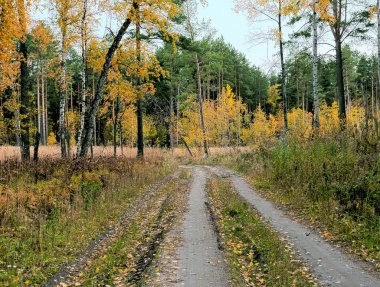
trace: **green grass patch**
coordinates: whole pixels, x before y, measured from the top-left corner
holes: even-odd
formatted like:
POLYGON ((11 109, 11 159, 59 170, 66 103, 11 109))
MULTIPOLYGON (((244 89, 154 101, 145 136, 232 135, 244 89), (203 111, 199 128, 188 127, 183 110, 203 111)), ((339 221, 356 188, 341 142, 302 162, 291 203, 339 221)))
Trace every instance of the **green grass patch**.
POLYGON ((294 254, 292 249, 282 237, 270 228, 267 223, 263 222, 257 212, 238 196, 232 188, 227 180, 213 179, 208 184, 207 189, 213 211, 216 215, 218 228, 232 271, 232 278, 235 286, 317 286, 312 276, 309 272, 294 254))

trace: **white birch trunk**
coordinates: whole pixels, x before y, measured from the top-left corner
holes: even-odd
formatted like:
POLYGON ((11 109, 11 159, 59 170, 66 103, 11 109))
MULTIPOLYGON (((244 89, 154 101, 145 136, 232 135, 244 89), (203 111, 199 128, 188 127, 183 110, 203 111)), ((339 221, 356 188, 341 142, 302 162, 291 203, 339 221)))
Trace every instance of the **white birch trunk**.
POLYGON ((37 72, 37 75, 37 108, 37 118, 38 132, 40 135, 42 130, 41 127, 41 111, 40 94, 40 77, 37 72))
POLYGON ((43 69, 41 67, 41 101, 42 105, 41 110, 41 117, 42 121, 41 128, 41 142, 44 146, 46 143, 47 136, 45 132, 46 131, 45 112, 45 89, 43 73, 43 69))
POLYGON ((313 88, 314 108, 314 112, 315 128, 318 129, 319 127, 319 105, 318 86, 318 52, 317 48, 318 42, 317 36, 318 38, 317 23, 316 2, 316 0, 314 0, 313 5, 313 88))
POLYGON ((78 134, 77 149, 77 156, 79 156, 81 151, 82 141, 82 137, 84 126, 85 117, 86 109, 86 104, 87 82, 87 6, 88 2, 87 0, 83 0, 83 13, 81 25, 81 29, 82 51, 82 90, 81 107, 81 111, 80 126, 78 134))

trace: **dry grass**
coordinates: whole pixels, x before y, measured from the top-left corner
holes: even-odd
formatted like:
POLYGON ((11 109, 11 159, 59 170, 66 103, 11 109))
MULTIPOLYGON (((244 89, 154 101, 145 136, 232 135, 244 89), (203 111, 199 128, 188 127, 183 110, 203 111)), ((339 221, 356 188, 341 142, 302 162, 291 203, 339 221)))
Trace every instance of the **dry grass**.
MULTIPOLYGON (((185 148, 176 148, 172 151, 168 149, 160 148, 145 148, 144 152, 145 152, 146 157, 151 158, 161 157, 164 155, 172 156, 182 158, 186 158, 190 156, 185 148)), ((16 146, 0 146, 0 162, 12 159, 20 159, 20 148, 16 146)), ((57 145, 52 145, 48 146, 40 146, 39 151, 39 158, 60 158, 60 147, 57 145)), ((210 147, 210 153, 214 155, 218 154, 227 154, 249 150, 249 147, 210 147)), ((93 148, 95 158, 96 157, 109 157, 113 156, 113 146, 97 146, 93 148)), ((136 148, 124 148, 123 156, 127 158, 134 158, 137 156, 137 152, 136 148)), ((203 156, 202 149, 198 148, 193 148, 192 150, 194 157, 198 158, 203 156)), ((117 155, 120 156, 121 152, 120 148, 117 148, 117 155)), ((70 156, 74 157, 75 155, 74 149, 70 156)), ((33 154, 33 149, 31 146, 31 154, 33 154)))

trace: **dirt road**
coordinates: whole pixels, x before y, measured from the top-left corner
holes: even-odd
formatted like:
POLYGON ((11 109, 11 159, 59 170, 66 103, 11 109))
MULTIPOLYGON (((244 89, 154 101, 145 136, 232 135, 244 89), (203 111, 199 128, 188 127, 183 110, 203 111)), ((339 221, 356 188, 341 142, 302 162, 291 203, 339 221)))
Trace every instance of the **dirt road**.
POLYGON ((207 179, 206 171, 203 168, 197 167, 193 171, 193 179, 188 200, 188 207, 181 222, 178 226, 169 236, 170 238, 163 247, 163 252, 159 269, 165 273, 159 275, 158 284, 153 285, 158 286, 212 286, 225 287, 229 286, 228 279, 228 273, 225 266, 223 256, 217 245, 217 239, 210 219, 210 215, 205 204, 206 201, 205 186, 207 179), (174 252, 168 249, 172 244, 176 245, 174 252), (177 273, 174 277, 172 273, 177 273))
POLYGON ((229 171, 217 168, 210 169, 219 176, 230 179, 235 190, 261 214, 275 229, 288 238, 301 257, 319 279, 321 284, 325 286, 333 286, 356 287, 360 286, 371 287, 375 287, 380 286, 380 281, 368 272, 364 270, 355 262, 348 258, 348 256, 329 244, 322 238, 303 225, 292 220, 270 202, 257 194, 243 178, 229 171))
MULTIPOLYGON (((243 178, 225 169, 199 166, 188 166, 192 174, 192 183, 190 189, 186 186, 176 211, 175 220, 168 233, 156 245, 160 245, 158 258, 154 259, 156 251, 152 251, 152 264, 150 271, 148 266, 142 271, 147 277, 146 286, 198 286, 202 287, 211 286, 226 287, 231 285, 229 273, 229 268, 225 262, 224 255, 218 248, 217 236, 207 208, 206 184, 209 176, 213 174, 229 180, 234 188, 241 196, 246 201, 253 206, 270 225, 282 235, 286 237, 305 263, 317 277, 322 286, 369 287, 380 286, 380 281, 339 250, 329 244, 319 235, 314 233, 303 225, 291 219, 278 209, 269 201, 260 196, 243 178)), ((69 282, 69 278, 79 273, 84 267, 85 263, 94 257, 99 256, 97 249, 108 250, 99 247, 110 245, 123 229, 111 228, 106 234, 101 236, 99 240, 92 244, 84 254, 79 256, 77 261, 65 267, 47 282, 46 286, 56 286, 60 283, 69 282)), ((120 225, 127 225, 128 219, 132 217, 136 210, 143 210, 145 203, 158 200, 156 194, 158 189, 166 184, 166 179, 146 192, 137 203, 120 221, 120 225)), ((128 276, 121 272, 117 277, 117 282, 127 282, 128 276)), ((178 194, 178 188, 172 190, 172 194, 178 194)), ((191 179, 189 175, 184 182, 190 183, 191 179)), ((145 278, 142 274, 139 278, 145 278)))
POLYGON ((194 180, 191 189, 189 199, 189 209, 184 219, 183 226, 183 245, 179 251, 179 268, 183 286, 228 286, 228 282, 227 273, 225 269, 223 257, 218 248, 216 238, 210 218, 209 213, 205 205, 206 199, 205 193, 206 173, 204 169, 200 168, 195 168, 194 175, 194 180))

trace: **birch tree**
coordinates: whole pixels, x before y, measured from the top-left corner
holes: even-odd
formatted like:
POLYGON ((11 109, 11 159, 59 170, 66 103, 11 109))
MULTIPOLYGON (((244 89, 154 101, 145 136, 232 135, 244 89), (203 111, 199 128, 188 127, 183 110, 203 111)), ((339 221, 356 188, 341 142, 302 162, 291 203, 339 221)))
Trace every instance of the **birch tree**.
POLYGON ((317 4, 317 0, 313 0, 313 54, 313 87, 314 109, 314 124, 316 129, 318 130, 319 128, 319 106, 318 85, 318 31, 317 22, 318 24, 317 15, 317 10, 316 6, 317 4))
POLYGON ((88 0, 82 0, 82 13, 80 29, 81 31, 81 40, 82 62, 82 83, 81 110, 80 125, 78 133, 77 146, 77 154, 79 156, 82 142, 82 137, 84 126, 86 107, 87 82, 87 55, 88 33, 88 0))
POLYGON ((78 22, 77 5, 78 4, 76 1, 64 0, 51 0, 51 2, 54 6, 57 19, 56 18, 56 23, 59 29, 60 37, 60 43, 61 49, 60 68, 59 91, 59 135, 61 151, 61 155, 63 158, 67 157, 68 149, 66 142, 66 114, 67 86, 66 79, 67 75, 66 66, 66 62, 67 52, 72 43, 73 39, 73 25, 78 22))

